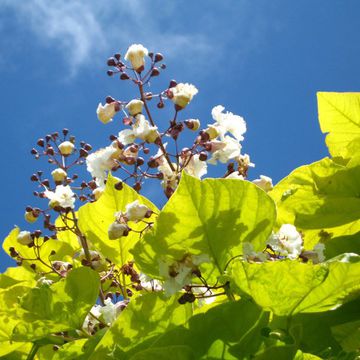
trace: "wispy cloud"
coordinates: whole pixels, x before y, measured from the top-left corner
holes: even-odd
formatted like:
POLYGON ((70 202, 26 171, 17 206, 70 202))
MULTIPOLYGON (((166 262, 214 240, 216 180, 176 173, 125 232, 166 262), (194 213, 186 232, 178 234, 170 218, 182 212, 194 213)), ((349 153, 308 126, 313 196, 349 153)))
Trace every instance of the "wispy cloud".
MULTIPOLYGON (((60 50, 70 69, 70 74, 75 75, 81 66, 86 66, 95 62, 103 61, 104 56, 116 50, 116 46, 124 51, 127 46, 134 42, 141 42, 150 48, 165 52, 168 57, 177 57, 186 51, 192 55, 186 58, 196 65, 207 63, 209 66, 209 57, 213 62, 230 40, 237 34, 243 34, 245 40, 242 47, 235 49, 243 54, 249 49, 253 48, 259 36, 257 29, 258 23, 253 15, 250 22, 246 18, 246 3, 242 0, 230 1, 238 9, 245 10, 237 13, 232 9, 226 9, 232 18, 228 21, 231 26, 217 29, 220 22, 217 5, 209 8, 205 7, 201 13, 191 13, 192 19, 184 18, 184 14, 178 16, 179 8, 179 3, 156 0, 149 1, 139 0, 111 0, 104 2, 92 0, 74 0, 70 1, 58 0, 0 0, 3 9, 10 10, 21 25, 37 36, 44 45, 54 47, 60 50), (184 26, 191 21, 202 25, 189 27, 184 26), (251 44, 245 39, 251 39, 251 44)), ((227 8, 229 4, 223 4, 222 9, 227 8)), ((226 23, 226 19, 222 19, 222 24, 226 23)))

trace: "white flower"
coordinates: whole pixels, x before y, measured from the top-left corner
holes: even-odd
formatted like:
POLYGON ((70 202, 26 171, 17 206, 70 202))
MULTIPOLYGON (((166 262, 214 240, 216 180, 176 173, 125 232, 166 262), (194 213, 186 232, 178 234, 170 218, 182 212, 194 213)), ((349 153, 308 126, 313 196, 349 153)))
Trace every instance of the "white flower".
POLYGON ((49 279, 45 278, 47 277, 42 277, 37 280, 37 285, 42 286, 51 286, 53 283, 53 281, 49 279))
POLYGON ((110 240, 114 240, 118 239, 123 236, 127 236, 129 231, 129 229, 127 225, 115 221, 109 226, 108 231, 108 236, 110 240))
POLYGON ((233 172, 226 177, 226 179, 235 179, 244 180, 244 179, 243 175, 240 174, 236 171, 233 172))
POLYGON ((132 129, 125 129, 121 131, 120 131, 118 135, 118 139, 123 145, 127 145, 132 143, 135 141, 136 137, 132 129))
POLYGON ((126 105, 126 109, 129 111, 130 115, 135 116, 140 113, 142 112, 143 105, 144 105, 143 101, 137 99, 133 99, 126 105))
POLYGON ((101 314, 100 310, 102 306, 98 305, 94 305, 91 309, 89 313, 85 318, 83 323, 82 328, 86 333, 92 334, 95 327, 99 322, 96 318, 100 318, 101 314))
POLYGON ((272 179, 271 178, 263 175, 260 175, 260 179, 256 179, 252 181, 255 184, 262 189, 267 192, 273 189, 272 179))
POLYGON ((268 240, 268 245, 270 245, 273 250, 283 256, 285 256, 292 260, 298 258, 302 251, 303 246, 303 241, 300 235, 296 229, 296 227, 290 224, 283 224, 277 234, 272 234, 268 240))
POLYGON ((128 49, 125 55, 125 60, 130 61, 134 69, 137 70, 141 69, 144 66, 145 62, 144 57, 148 55, 148 51, 143 45, 139 44, 132 44, 128 49))
POLYGON ((251 162, 250 157, 248 154, 240 154, 240 155, 237 160, 240 166, 248 168, 251 167, 255 167, 255 164, 251 162))
POLYGON ((100 198, 104 191, 104 187, 98 187, 92 191, 92 193, 94 197, 95 200, 98 200, 100 198))
POLYGON ((23 245, 28 245, 33 242, 33 240, 29 231, 22 231, 18 234, 17 238, 17 242, 23 245))
POLYGON ((114 322, 121 310, 119 305, 123 305, 120 302, 116 304, 112 303, 111 299, 109 298, 104 300, 104 305, 102 306, 97 304, 92 307, 89 313, 86 317, 82 326, 82 329, 89 334, 93 334, 95 327, 99 324, 99 320, 104 322, 110 326, 114 322))
POLYGON ((163 286, 165 293, 165 295, 169 296, 182 289, 186 285, 190 283, 193 275, 193 271, 198 269, 198 266, 202 263, 210 261, 209 257, 205 254, 196 256, 187 254, 182 260, 170 264, 163 259, 159 259, 159 275, 166 279, 165 280, 163 286))
POLYGON ((131 203, 126 205, 126 210, 125 215, 128 220, 137 222, 143 219, 146 215, 150 209, 146 206, 141 204, 140 205, 138 200, 135 200, 135 201, 131 203))
POLYGON ((201 156, 198 154, 192 156, 190 160, 185 159, 184 163, 188 162, 184 170, 190 175, 196 177, 200 179, 201 177, 207 173, 207 165, 206 161, 202 161, 198 158, 201 156))
POLYGON ((63 186, 65 185, 57 185, 55 191, 55 192, 47 190, 46 189, 44 193, 46 197, 50 200, 49 205, 51 207, 59 206, 63 208, 69 208, 73 209, 74 207, 75 199, 75 195, 71 189, 69 185, 63 186))
MULTIPOLYGON (((169 187, 174 190, 177 187, 178 183, 177 172, 172 170, 169 164, 166 160, 163 160, 161 164, 158 167, 158 171, 162 173, 163 175, 163 179, 161 183, 164 189, 165 188, 169 187)), ((176 169, 177 164, 173 163, 172 164, 175 169, 176 169)))
POLYGON ((74 150, 75 147, 73 143, 69 141, 63 141, 58 147, 61 154, 61 155, 66 156, 71 155, 74 150))
POLYGON ((105 124, 112 121, 112 119, 118 111, 119 111, 120 107, 119 103, 115 102, 110 102, 112 103, 107 103, 104 105, 101 104, 103 103, 99 103, 96 111, 98 118, 101 122, 105 124))
POLYGON ((93 178, 96 178, 96 182, 100 187, 104 185, 104 182, 106 178, 107 172, 111 170, 116 164, 115 158, 121 153, 121 150, 116 147, 112 145, 105 148, 99 150, 89 155, 86 159, 87 169, 91 174, 93 178))
POLYGON ((212 157, 208 162, 211 164, 216 165, 217 161, 219 161, 222 163, 227 163, 228 161, 233 159, 239 156, 241 151, 241 144, 236 140, 230 136, 228 136, 228 135, 224 137, 222 141, 215 141, 211 142, 211 145, 214 144, 216 149, 217 144, 218 145, 219 149, 214 152, 213 151, 212 157))
POLYGON ((244 120, 241 116, 235 115, 233 113, 229 112, 224 113, 223 111, 225 108, 219 104, 212 109, 212 117, 216 122, 215 126, 219 127, 218 128, 220 133, 224 135, 227 132, 231 133, 239 142, 244 139, 242 135, 246 132, 246 124, 244 120))
POLYGON ((117 308, 115 304, 113 304, 110 298, 104 300, 105 305, 101 307, 100 307, 99 311, 102 316, 103 320, 109 325, 116 319, 117 315, 117 308))
POLYGON ((51 176, 52 175, 54 181, 57 182, 61 182, 66 179, 67 175, 67 174, 63 169, 59 168, 56 169, 51 172, 51 176))
POLYGON ((143 140, 149 143, 152 143, 158 138, 159 134, 156 126, 151 126, 148 120, 146 120, 144 115, 140 114, 139 113, 136 117, 136 121, 134 125, 133 126, 133 133, 135 137, 143 140))
MULTIPOLYGON (((102 271, 106 269, 107 265, 107 263, 105 259, 101 256, 99 252, 93 250, 89 250, 91 266, 94 270, 98 271, 102 271)), ((77 255, 76 257, 78 257, 80 261, 85 260, 87 260, 85 253, 85 252, 82 248, 81 250, 77 255)))
POLYGON ((181 108, 185 108, 189 103, 192 100, 193 96, 197 94, 198 92, 197 88, 193 85, 188 83, 179 83, 174 87, 170 89, 172 96, 171 100, 177 105, 181 108))

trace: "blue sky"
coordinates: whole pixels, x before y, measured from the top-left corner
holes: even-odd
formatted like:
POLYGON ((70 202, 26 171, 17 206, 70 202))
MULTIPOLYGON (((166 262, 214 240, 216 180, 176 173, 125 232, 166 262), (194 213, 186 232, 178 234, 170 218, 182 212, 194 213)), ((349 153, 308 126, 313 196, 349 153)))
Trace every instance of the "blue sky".
MULTIPOLYGON (((117 51, 124 52, 131 43, 141 43, 151 50, 163 52, 168 70, 153 82, 154 89, 162 89, 172 77, 182 82, 191 82, 198 87, 199 93, 182 116, 199 118, 203 124, 211 121, 210 113, 213 106, 221 104, 228 110, 245 117, 248 129, 242 150, 249 154, 257 167, 250 172, 251 180, 262 174, 272 177, 275 183, 299 165, 310 163, 327 155, 324 139, 318 126, 316 100, 316 91, 360 91, 359 61, 360 53, 359 31, 360 2, 356 0, 307 0, 299 1, 275 0, 224 0, 171 1, 145 0, 90 1, 0 0, 0 91, 2 107, 2 130, 0 134, 4 164, 2 172, 2 201, 0 234, 3 239, 15 224, 24 229, 30 228, 23 219, 25 205, 34 204, 29 176, 36 170, 46 168, 46 164, 35 161, 29 153, 37 139, 48 133, 67 127, 78 137, 91 143, 95 149, 107 145, 109 135, 122 129, 119 121, 104 126, 96 118, 96 106, 108 95, 123 99, 131 99, 132 93, 124 83, 106 76, 106 59, 117 51)), ((159 206, 164 200, 156 183, 144 191, 159 206)), ((5 254, 0 254, 0 270, 4 270, 11 263, 5 254)))

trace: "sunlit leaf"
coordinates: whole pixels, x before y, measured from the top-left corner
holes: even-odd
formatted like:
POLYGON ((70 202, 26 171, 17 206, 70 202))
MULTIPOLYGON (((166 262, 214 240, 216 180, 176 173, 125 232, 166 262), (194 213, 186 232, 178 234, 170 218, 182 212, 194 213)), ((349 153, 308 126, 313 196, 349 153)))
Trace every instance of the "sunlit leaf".
MULTIPOLYGON (((106 188, 100 199, 95 202, 84 205, 79 210, 79 225, 81 229, 93 246, 105 256, 119 265, 123 265, 134 257, 129 252, 139 240, 139 234, 135 232, 130 232, 128 236, 115 240, 109 240, 108 235, 109 226, 115 221, 115 213, 121 211, 125 211, 126 205, 136 200, 148 207, 156 213, 159 211, 156 206, 144 197, 140 195, 130 187, 124 184, 122 190, 115 190, 115 184, 121 181, 110 174, 107 181, 106 188)), ((131 228, 137 231, 144 229, 146 225, 141 222, 137 223, 131 222, 131 228)), ((155 215, 146 220, 150 221, 154 221, 155 215)))
POLYGON ((188 253, 195 255, 208 254, 212 261, 204 276, 214 273, 220 275, 231 258, 242 253, 242 242, 252 242, 256 250, 263 249, 273 227, 275 216, 275 206, 270 197, 258 187, 248 181, 224 179, 208 179, 201 181, 184 173, 179 186, 161 212, 154 227, 153 231, 145 235, 144 240, 138 243, 134 251, 135 260, 142 271, 159 277, 159 258, 169 258, 179 262, 188 253))

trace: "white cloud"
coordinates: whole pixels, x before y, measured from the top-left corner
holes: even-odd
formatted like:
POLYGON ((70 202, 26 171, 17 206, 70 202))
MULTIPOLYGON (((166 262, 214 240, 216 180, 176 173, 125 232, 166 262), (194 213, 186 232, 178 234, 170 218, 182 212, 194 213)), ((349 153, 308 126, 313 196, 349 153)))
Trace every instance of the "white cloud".
POLYGON ((169 58, 191 62, 195 68, 204 68, 213 66, 216 61, 224 60, 225 48, 239 59, 238 64, 243 62, 247 54, 256 50, 264 35, 267 25, 263 26, 264 17, 244 0, 230 1, 219 6, 217 2, 211 6, 211 1, 204 8, 189 4, 186 8, 179 8, 179 3, 175 1, 149 0, 109 0, 105 1, 85 0, 0 0, 3 9, 10 9, 15 15, 20 25, 36 35, 45 46, 57 48, 69 66, 70 74, 75 75, 81 67, 85 67, 103 62, 105 58, 117 50, 125 52, 130 43, 142 43, 149 49, 162 52, 169 58))
MULTIPOLYGON (((161 31, 159 19, 154 19, 148 14, 151 3, 138 0, 120 0, 116 1, 100 2, 81 0, 66 1, 62 0, 29 0, 25 1, 19 0, 3 0, 3 5, 13 11, 19 23, 32 31, 46 46, 58 48, 69 65, 71 74, 75 75, 80 66, 86 66, 95 62, 102 61, 117 48, 126 51, 127 46, 134 42, 142 42, 145 46, 161 51, 166 51, 166 55, 173 56, 196 44, 196 52, 203 55, 210 51, 210 45, 204 36, 197 34, 179 34, 172 31, 161 31)), ((169 5, 166 12, 157 17, 168 16, 173 11, 173 7, 169 5)))

